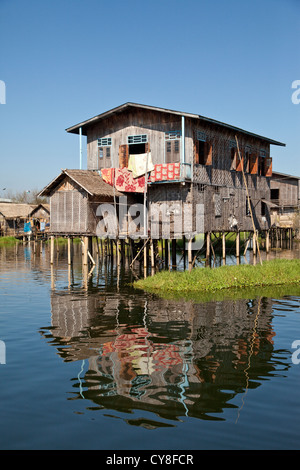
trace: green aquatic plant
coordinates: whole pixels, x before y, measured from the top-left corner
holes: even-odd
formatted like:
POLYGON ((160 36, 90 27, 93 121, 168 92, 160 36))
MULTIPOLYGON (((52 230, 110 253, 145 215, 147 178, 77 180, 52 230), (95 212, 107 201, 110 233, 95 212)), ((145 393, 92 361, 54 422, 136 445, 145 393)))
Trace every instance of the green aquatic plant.
POLYGON ((266 261, 261 264, 253 265, 248 264, 246 265, 224 266, 213 268, 194 268, 191 272, 187 271, 180 272, 174 271, 163 271, 149 277, 134 282, 133 286, 136 288, 161 293, 178 293, 182 295, 185 293, 216 292, 227 289, 233 289, 238 290, 248 288, 275 286, 290 284, 300 285, 300 259, 289 260, 281 259, 279 260, 266 261))

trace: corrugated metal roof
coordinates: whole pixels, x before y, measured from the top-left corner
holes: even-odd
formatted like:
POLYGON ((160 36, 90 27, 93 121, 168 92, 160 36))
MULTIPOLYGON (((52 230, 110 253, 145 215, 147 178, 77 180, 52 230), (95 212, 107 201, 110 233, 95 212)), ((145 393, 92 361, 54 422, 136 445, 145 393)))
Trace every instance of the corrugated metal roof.
POLYGON ((102 120, 115 114, 123 112, 131 108, 136 108, 148 110, 182 116, 188 117, 197 120, 201 120, 207 122, 233 130, 233 131, 242 133, 266 141, 271 144, 281 146, 285 146, 285 144, 281 142, 256 134, 226 123, 200 115, 196 114, 172 110, 165 108, 156 107, 130 102, 121 105, 110 110, 95 116, 91 118, 73 126, 67 128, 66 131, 72 133, 79 134, 79 129, 82 128, 82 134, 86 136, 86 129, 90 126, 102 120))

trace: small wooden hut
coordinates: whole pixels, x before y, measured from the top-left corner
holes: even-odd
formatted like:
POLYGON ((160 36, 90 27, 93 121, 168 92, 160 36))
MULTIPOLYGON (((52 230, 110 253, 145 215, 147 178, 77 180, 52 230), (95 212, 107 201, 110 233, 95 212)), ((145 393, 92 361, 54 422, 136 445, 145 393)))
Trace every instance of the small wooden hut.
POLYGON ((111 186, 103 181, 98 172, 85 170, 65 169, 40 193, 40 196, 45 196, 50 198, 50 233, 57 236, 95 236, 99 218, 97 218, 97 209, 100 204, 108 203, 113 205, 121 194, 111 186))
POLYGON ((49 231, 50 223, 50 204, 45 203, 41 203, 37 205, 36 205, 33 209, 29 215, 29 217, 33 227, 36 231, 37 232, 41 233, 45 233, 49 231))
POLYGON ((34 207, 33 205, 22 203, 0 203, 0 232, 1 236, 15 236, 23 234, 25 221, 29 221, 31 212, 33 211, 34 207))
POLYGON ((271 218, 272 226, 283 228, 292 228, 299 229, 300 192, 300 177, 277 172, 273 172, 272 176, 270 190, 271 188, 271 218))

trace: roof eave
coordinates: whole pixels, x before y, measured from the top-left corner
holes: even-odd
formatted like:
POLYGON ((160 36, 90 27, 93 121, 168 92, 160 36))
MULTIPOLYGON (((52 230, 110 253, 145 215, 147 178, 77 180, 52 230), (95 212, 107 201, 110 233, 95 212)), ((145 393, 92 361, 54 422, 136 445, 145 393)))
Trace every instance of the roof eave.
POLYGON ((263 136, 256 134, 226 123, 219 121, 200 115, 196 114, 177 111, 173 110, 130 102, 128 102, 121 105, 103 113, 95 116, 89 119, 70 127, 66 129, 67 132, 75 134, 79 134, 81 128, 82 135, 86 135, 84 130, 98 121, 123 111, 127 108, 134 107, 154 111, 161 112, 183 116, 194 119, 198 119, 236 131, 265 141, 273 145, 281 146, 285 147, 286 144, 263 136))

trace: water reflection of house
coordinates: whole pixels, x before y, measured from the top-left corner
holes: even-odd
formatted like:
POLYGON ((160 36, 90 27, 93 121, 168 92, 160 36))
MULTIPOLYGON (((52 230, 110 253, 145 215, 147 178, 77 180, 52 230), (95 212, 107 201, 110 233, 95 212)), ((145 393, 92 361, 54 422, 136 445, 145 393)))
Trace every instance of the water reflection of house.
POLYGON ((53 343, 65 361, 87 360, 88 370, 81 379, 84 383, 82 395, 100 406, 121 410, 137 408, 156 412, 161 416, 174 418, 185 413, 198 417, 226 407, 226 396, 220 390, 230 390, 233 394, 240 393, 246 386, 246 367, 250 380, 250 386, 257 387, 262 376, 267 376, 273 369, 270 359, 273 347, 272 314, 272 302, 263 298, 259 305, 257 300, 249 301, 243 299, 204 303, 187 303, 157 299, 131 298, 129 302, 120 294, 98 296, 90 294, 86 297, 74 294, 53 293, 51 297, 52 323, 51 334, 54 339, 53 343))

